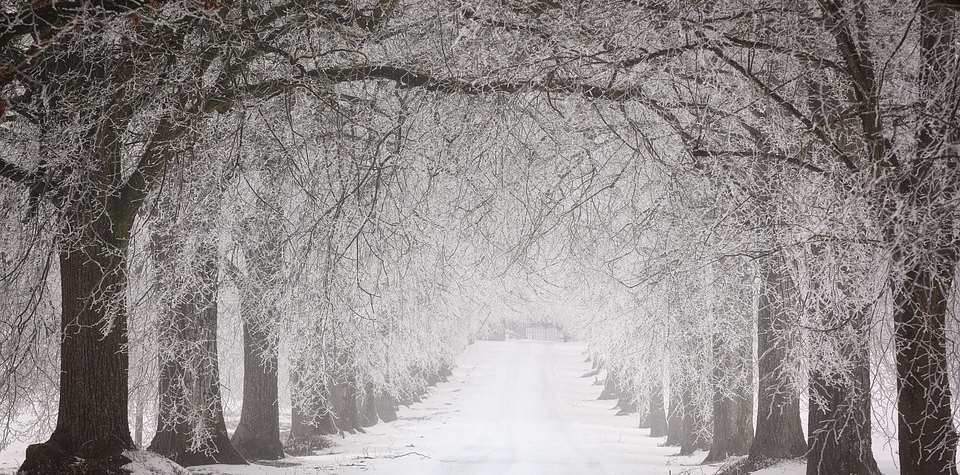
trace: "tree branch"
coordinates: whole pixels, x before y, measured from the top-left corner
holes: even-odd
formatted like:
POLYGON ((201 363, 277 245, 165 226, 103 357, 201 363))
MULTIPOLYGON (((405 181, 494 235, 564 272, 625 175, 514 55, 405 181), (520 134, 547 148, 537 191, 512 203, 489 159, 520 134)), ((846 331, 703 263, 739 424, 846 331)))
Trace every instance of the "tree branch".
POLYGON ((172 142, 186 131, 188 127, 188 121, 184 120, 175 123, 169 116, 160 119, 149 143, 140 158, 134 171, 121 189, 116 204, 122 218, 132 221, 149 192, 162 175, 171 159, 173 152, 172 142))
POLYGON ((710 48, 713 53, 760 89, 764 94, 775 102, 779 106, 799 121, 810 130, 819 139, 826 145, 833 150, 848 169, 855 171, 857 167, 851 158, 833 141, 830 138, 822 128, 818 126, 791 103, 777 93, 738 62, 734 60, 717 47, 710 48))
POLYGON ((0 176, 16 183, 29 187, 32 183, 36 181, 36 176, 19 166, 0 158, 0 176))

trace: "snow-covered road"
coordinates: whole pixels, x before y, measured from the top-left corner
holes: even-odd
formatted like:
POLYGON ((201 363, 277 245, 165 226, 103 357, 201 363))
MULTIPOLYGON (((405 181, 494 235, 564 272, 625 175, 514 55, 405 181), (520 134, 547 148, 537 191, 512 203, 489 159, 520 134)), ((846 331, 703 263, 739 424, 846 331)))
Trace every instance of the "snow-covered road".
POLYGON ((378 429, 391 440, 391 444, 367 447, 369 458, 362 458, 362 470, 396 474, 624 474, 712 473, 716 468, 688 466, 703 457, 686 458, 672 457, 678 449, 658 447, 663 439, 646 437, 647 429, 636 429, 637 416, 615 417, 611 401, 595 401, 601 387, 593 385, 594 379, 581 377, 590 369, 580 344, 520 341, 480 342, 465 353, 450 383, 442 384, 420 405, 415 405, 411 411, 426 413, 421 416, 406 414, 399 423, 374 427, 367 436, 376 438, 378 429))
MULTIPOLYGON (((485 350, 480 358, 474 358, 471 366, 462 368, 465 380, 442 425, 423 434, 420 444, 431 458, 418 461, 420 473, 456 474, 561 474, 614 473, 615 459, 598 439, 571 417, 569 408, 577 401, 563 397, 559 389, 578 376, 574 368, 582 368, 583 355, 562 345, 529 341, 502 343, 481 343, 485 350)), ((400 459, 377 461, 375 466, 389 473, 398 473, 392 468, 400 459)))

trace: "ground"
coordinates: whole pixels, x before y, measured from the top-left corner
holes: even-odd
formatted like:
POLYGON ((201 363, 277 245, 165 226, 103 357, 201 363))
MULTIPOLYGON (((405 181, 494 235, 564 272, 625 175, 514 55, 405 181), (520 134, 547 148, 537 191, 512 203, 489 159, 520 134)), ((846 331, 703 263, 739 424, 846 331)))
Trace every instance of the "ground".
MULTIPOLYGON (((581 377, 590 370, 582 344, 522 341, 477 342, 462 355, 451 381, 437 385, 422 402, 400 410, 400 421, 368 427, 368 432, 334 439, 335 446, 311 457, 290 457, 268 465, 191 467, 193 475, 295 475, 318 474, 356 475, 363 473, 405 474, 578 475, 587 474, 698 475, 714 474, 720 465, 697 466, 706 454, 701 452, 689 457, 678 457, 676 447, 659 447, 664 438, 650 438, 648 429, 637 429, 637 416, 614 416, 613 402, 595 400, 602 387, 594 385, 595 377, 581 377)), ((803 463, 790 463, 763 471, 763 475, 802 475, 803 463)), ((17 462, 10 455, 16 446, 0 455, 0 473, 7 473, 17 462)), ((893 475, 897 473, 891 461, 878 455, 884 474, 893 475)))

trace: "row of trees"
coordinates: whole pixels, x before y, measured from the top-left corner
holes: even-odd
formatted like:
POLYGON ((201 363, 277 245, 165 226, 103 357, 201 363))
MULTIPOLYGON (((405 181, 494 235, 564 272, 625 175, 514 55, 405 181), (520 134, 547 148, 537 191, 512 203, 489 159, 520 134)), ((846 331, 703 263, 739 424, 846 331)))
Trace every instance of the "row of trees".
POLYGON ((943 5, 821 2, 817 5, 781 5, 775 18, 752 10, 751 28, 716 11, 710 24, 700 18, 685 25, 691 62, 671 61, 687 79, 662 98, 649 93, 647 108, 668 128, 680 153, 667 159, 656 199, 663 202, 653 226, 630 234, 609 249, 610 276, 642 290, 636 323, 621 337, 603 326, 589 326, 598 356, 650 407, 663 407, 661 387, 669 387, 670 415, 679 424, 674 441, 685 451, 710 447, 709 462, 730 454, 749 455, 735 470, 750 471, 778 459, 806 456, 808 473, 879 473, 872 452, 872 376, 885 360, 895 364, 900 473, 956 473, 956 444, 949 376, 953 280, 956 269, 956 171, 958 119, 952 111, 957 108, 956 75, 941 68, 956 68, 956 14, 943 5), (668 355, 637 354, 632 348, 654 347, 667 340, 668 355), (804 440, 800 415, 801 397, 808 402, 808 437, 804 440), (754 334, 759 384, 753 388, 753 344, 741 338, 754 334), (689 392, 714 395, 701 401, 689 400, 689 392), (757 412, 755 435, 749 414, 757 412), (879 41, 887 33, 897 41, 879 41))
POLYGON ((581 331, 625 387, 642 388, 642 407, 674 406, 687 447, 703 444, 700 428, 713 425, 710 461, 749 451, 749 464, 808 454, 810 473, 876 473, 870 450, 870 368, 879 348, 893 348, 902 474, 955 473, 956 444, 949 384, 949 303, 956 266, 957 143, 957 12, 948 2, 822 1, 765 2, 566 2, 505 0, 497 2, 301 1, 125 1, 7 3, 0 19, 3 205, 11 211, 3 221, 4 359, 10 375, 2 387, 9 421, 28 408, 33 391, 60 391, 56 428, 48 442, 30 447, 23 473, 55 473, 75 457, 113 468, 134 444, 129 428, 130 361, 159 392, 156 449, 185 462, 278 457, 278 373, 288 364, 295 414, 306 437, 337 397, 357 415, 376 398, 409 396, 487 321, 482 299, 506 294, 518 280, 537 289, 571 290, 585 302, 601 297, 623 307, 581 331), (244 399, 240 425, 228 445, 222 417, 217 340, 220 294, 227 288, 238 294, 244 345, 244 399), (810 391, 810 442, 800 431, 799 393, 810 391), (670 352, 638 353, 655 342, 666 342, 670 352), (752 383, 754 324, 759 385, 752 383), (139 363, 159 356, 159 369, 139 363), (751 405, 757 391, 756 436, 751 405))

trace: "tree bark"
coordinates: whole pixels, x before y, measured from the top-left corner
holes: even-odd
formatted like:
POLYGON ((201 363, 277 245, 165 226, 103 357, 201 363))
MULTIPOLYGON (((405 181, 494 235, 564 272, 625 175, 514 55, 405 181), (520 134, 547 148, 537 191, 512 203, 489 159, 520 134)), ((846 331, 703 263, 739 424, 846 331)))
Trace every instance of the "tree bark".
POLYGON ((674 385, 671 389, 669 408, 667 416, 667 438, 664 445, 669 446, 679 446, 682 440, 683 408, 680 398, 679 390, 674 385))
POLYGON ((314 383, 302 384, 299 369, 293 369, 290 377, 291 391, 293 395, 291 419, 291 427, 288 439, 284 445, 285 452, 291 455, 298 456, 310 455, 316 450, 322 449, 330 445, 324 436, 331 433, 324 428, 324 419, 329 413, 324 405, 322 396, 323 386, 314 383))
POLYGON ((612 400, 620 398, 620 391, 619 386, 615 379, 612 375, 608 374, 605 380, 604 387, 601 393, 598 397, 598 400, 612 400))
POLYGON ((692 454, 697 450, 706 449, 710 447, 710 441, 706 438, 704 428, 706 421, 704 421, 700 412, 695 406, 689 390, 683 392, 682 398, 683 414, 681 420, 680 455, 688 455, 692 454))
POLYGON ((946 324, 949 296, 953 286, 958 259, 958 241, 954 208, 941 209, 940 203, 954 203, 957 196, 956 147, 960 140, 960 133, 955 122, 957 108, 960 104, 957 75, 958 57, 956 13, 932 0, 920 2, 921 62, 919 86, 924 108, 917 140, 917 151, 901 178, 899 189, 901 203, 914 212, 907 216, 893 210, 887 238, 894 246, 894 262, 903 274, 893 278, 895 340, 897 349, 899 455, 902 475, 956 475, 957 433, 954 427, 948 374, 946 324), (935 165, 942 160, 951 166, 935 170, 935 165), (903 236, 903 229, 909 230, 909 235, 903 236))
POLYGON ((954 271, 955 260, 949 266, 945 266, 937 272, 917 267, 906 274, 905 288, 895 292, 895 332, 897 344, 896 364, 898 380, 899 446, 902 475, 956 475, 957 435, 953 425, 946 353, 946 326, 947 298, 954 271))
POLYGON ((376 403, 376 396, 373 383, 366 383, 362 392, 358 395, 359 409, 359 425, 362 427, 371 427, 379 422, 376 403))
POLYGON ((47 442, 29 446, 19 474, 57 474, 65 472, 67 466, 84 466, 91 471, 107 474, 122 473, 117 467, 127 462, 120 452, 135 447, 130 434, 128 419, 128 387, 127 316, 124 296, 126 288, 126 251, 132 219, 124 219, 124 213, 101 214, 92 222, 87 220, 97 205, 88 202, 75 205, 73 220, 74 229, 81 234, 61 243, 60 262, 62 300, 61 327, 60 396, 56 428, 47 442), (75 457, 88 460, 79 462, 75 457))
POLYGON ((280 440, 279 425, 277 350, 270 334, 271 330, 253 322, 244 322, 243 327, 244 349, 244 388, 240 422, 232 438, 232 443, 247 460, 275 460, 283 457, 283 446, 280 440))
POLYGON ((660 437, 667 435, 667 421, 664 407, 663 388, 661 384, 654 384, 651 393, 649 408, 649 414, 648 419, 651 437, 660 437))
POLYGON ((345 382, 330 385, 329 402, 329 416, 324 428, 335 434, 363 432, 360 422, 360 415, 358 401, 358 394, 354 375, 348 375, 345 382))
MULTIPOLYGON (((816 354, 810 356, 808 423, 808 440, 810 448, 807 458, 807 475, 831 474, 872 475, 880 474, 872 449, 872 418, 870 372, 870 324, 867 312, 859 308, 851 308, 843 302, 852 297, 849 290, 852 282, 862 279, 867 270, 854 267, 854 263, 845 263, 839 266, 816 269, 809 282, 810 294, 808 298, 815 313, 810 319, 817 327, 810 335, 811 347, 834 356, 825 362, 816 354)), ((832 253, 830 245, 813 244, 810 251, 816 261, 836 262, 841 260, 832 253)))
POLYGON ((796 297, 796 291, 790 278, 784 274, 784 264, 782 256, 775 254, 760 259, 761 288, 758 312, 757 345, 759 382, 758 389, 757 428, 749 453, 748 459, 755 464, 763 463, 769 460, 796 458, 806 454, 807 448, 803 435, 799 411, 799 398, 794 392, 792 378, 786 365, 792 343, 790 335, 788 310, 796 297))
POLYGON ((397 408, 397 402, 391 395, 380 393, 375 398, 375 405, 378 416, 382 421, 386 423, 398 420, 397 408))
POLYGON ((853 381, 832 381, 819 372, 812 372, 810 382, 809 421, 809 439, 810 449, 807 460, 806 475, 880 475, 873 453, 870 394, 870 377, 866 345, 853 341, 851 346, 858 346, 853 381))
POLYGON ((749 330, 739 335, 714 335, 713 349, 715 357, 715 362, 712 381, 713 391, 713 434, 709 453, 702 463, 706 464, 723 461, 732 456, 748 454, 753 441, 753 388, 752 343, 751 332, 749 330))
MULTIPOLYGON (((241 318, 243 322, 244 356, 244 389, 240 421, 231 441, 247 460, 275 460, 283 457, 283 448, 279 433, 278 368, 278 315, 276 290, 280 283, 283 263, 281 219, 282 215, 276 188, 264 192, 253 215, 243 220, 241 244, 246 262, 246 271, 241 284, 241 318)), ((262 172, 272 182, 279 172, 272 168, 262 172)), ((280 183, 271 183, 274 188, 280 183)))
MULTIPOLYGON (((211 243, 200 244, 195 256, 197 269, 186 280, 184 289, 173 283, 168 290, 174 294, 169 297, 159 323, 161 347, 158 430, 150 446, 150 450, 166 456, 183 466, 214 464, 247 464, 230 440, 223 417, 220 387, 217 347, 217 320, 218 268, 216 247, 211 243)), ((184 263, 179 258, 166 263, 174 237, 157 237, 154 242, 161 275, 167 274, 172 281, 176 272, 183 272, 183 269, 170 269, 170 264, 177 268, 184 263)))

